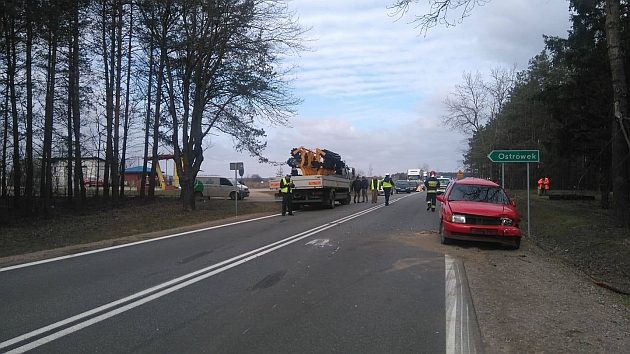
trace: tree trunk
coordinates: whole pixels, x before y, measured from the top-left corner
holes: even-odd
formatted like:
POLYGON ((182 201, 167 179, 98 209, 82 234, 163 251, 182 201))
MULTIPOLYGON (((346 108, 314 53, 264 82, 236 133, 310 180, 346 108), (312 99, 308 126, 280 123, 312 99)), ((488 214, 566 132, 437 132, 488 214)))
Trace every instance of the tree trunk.
MULTIPOLYGON (((110 196, 110 168, 113 156, 112 149, 113 102, 113 80, 114 70, 113 66, 114 58, 114 50, 109 48, 107 40, 107 25, 109 24, 112 28, 112 31, 115 31, 115 25, 112 23, 108 23, 107 12, 106 2, 103 0, 102 13, 102 43, 105 85, 106 95, 106 136, 105 161, 103 183, 103 195, 107 200, 110 196)), ((112 34, 109 39, 113 48, 114 45, 114 39, 112 34)))
POLYGON ((149 68, 149 74, 147 92, 147 108, 145 124, 144 150, 143 157, 143 168, 141 173, 140 190, 140 196, 143 197, 145 196, 146 183, 146 175, 148 156, 149 139, 150 133, 151 111, 152 90, 152 86, 154 61, 154 46, 153 37, 151 37, 150 49, 149 68))
POLYGON ((17 103, 17 98, 15 88, 15 81, 17 60, 16 43, 15 22, 11 18, 9 25, 6 29, 7 37, 6 35, 7 59, 7 76, 10 94, 11 111, 12 119, 13 151, 13 202, 14 208, 19 209, 21 206, 21 170, 19 144, 20 145, 17 103))
POLYGON ((33 147, 33 107, 32 70, 33 26, 32 9, 33 5, 31 0, 27 0, 25 9, 26 11, 26 24, 27 28, 26 39, 26 61, 25 65, 26 75, 26 89, 27 93, 26 106, 26 159, 25 164, 26 170, 25 193, 25 208, 30 212, 33 206, 34 174, 33 147))
POLYGON ((47 211, 50 205, 52 194, 52 165, 51 167, 52 149, 53 121, 55 88, 56 70, 57 40, 56 34, 51 31, 49 34, 49 58, 47 78, 46 100, 45 111, 44 134, 42 160, 42 170, 41 177, 42 181, 40 191, 44 210, 47 211))
POLYGON ((8 83, 5 87, 4 113, 3 132, 2 165, 2 172, 0 184, 2 198, 5 199, 7 198, 7 181, 6 177, 7 169, 7 156, 8 134, 9 129, 8 110, 9 92, 9 88, 8 83))
POLYGON ((133 19, 133 2, 130 2, 129 27, 127 57, 126 87, 125 96, 125 107, 123 131, 123 139, 120 175, 121 175, 120 182, 120 196, 124 198, 125 181, 126 155, 129 124, 129 114, 130 92, 131 61, 132 43, 133 19))
POLYGON ((117 200, 119 196, 119 192, 120 175, 119 173, 120 165, 125 162, 119 160, 120 154, 120 124, 121 102, 121 89, 122 67, 122 59, 123 55, 122 50, 123 45, 122 26, 123 13, 121 0, 117 0, 114 5, 115 11, 114 17, 116 25, 112 33, 115 45, 111 47, 115 50, 115 84, 114 122, 113 143, 113 158, 111 166, 112 192, 113 199, 117 200))
MULTIPOLYGON (((72 27, 72 48, 71 67, 70 71, 73 72, 73 79, 70 84, 73 89, 72 105, 74 133, 74 150, 75 163, 74 180, 74 194, 76 198, 76 202, 80 205, 84 204, 86 199, 86 190, 84 182, 82 163, 82 157, 80 137, 81 122, 80 111, 80 67, 79 30, 79 6, 77 1, 74 5, 72 27)), ((98 189, 98 181, 97 186, 98 189)))
POLYGON ((160 55, 158 66, 157 77, 156 99, 155 106, 155 115, 153 129, 152 163, 149 184, 149 197, 154 198, 156 182, 155 179, 157 166, 159 162, 158 157, 159 135, 159 130, 161 114, 161 101, 162 91, 163 75, 167 57, 167 46, 168 24, 170 16, 170 1, 169 1, 161 20, 160 55))
MULTIPOLYGON (((73 76, 72 69, 69 67, 68 87, 67 110, 67 133, 66 142, 67 154, 66 159, 67 163, 66 180, 66 195, 69 202, 72 203, 73 201, 73 141, 73 128, 72 103, 73 97, 72 86, 73 76)), ((72 54, 70 49, 68 60, 70 64, 72 60, 72 54)))
POLYGON ((627 142, 628 130, 627 94, 626 77, 621 43, 620 26, 620 0, 606 0, 606 35, 608 47, 608 53, 612 78, 613 89, 614 115, 611 134, 612 148, 612 164, 611 169, 613 196, 613 212, 615 223, 619 226, 630 226, 630 210, 629 165, 627 157, 630 152, 630 148, 627 142))

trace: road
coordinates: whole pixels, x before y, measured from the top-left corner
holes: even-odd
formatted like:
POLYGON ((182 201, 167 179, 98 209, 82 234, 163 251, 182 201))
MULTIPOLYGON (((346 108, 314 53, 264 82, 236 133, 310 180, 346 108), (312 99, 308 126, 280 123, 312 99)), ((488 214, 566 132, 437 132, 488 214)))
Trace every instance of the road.
POLYGON ((411 246, 405 241, 423 231, 437 229, 437 214, 424 211, 424 193, 395 195, 390 205, 362 203, 328 209, 301 210, 293 217, 276 215, 163 238, 147 242, 38 263, 0 269, 0 352, 92 353, 161 352, 193 353, 290 352, 312 353, 329 352, 349 353, 416 352, 436 353, 474 352, 477 348, 476 322, 469 301, 463 268, 456 260, 442 254, 411 246))

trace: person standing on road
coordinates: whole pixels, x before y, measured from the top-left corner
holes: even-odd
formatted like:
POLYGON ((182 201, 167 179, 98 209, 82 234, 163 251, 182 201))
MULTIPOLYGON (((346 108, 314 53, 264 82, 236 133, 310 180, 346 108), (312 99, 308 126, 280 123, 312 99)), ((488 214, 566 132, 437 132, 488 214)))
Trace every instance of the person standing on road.
POLYGON ((361 185, 361 181, 359 176, 356 176, 356 178, 353 182, 352 181, 351 188, 353 192, 353 197, 354 203, 360 202, 361 185))
POLYGON ((384 191, 385 199, 385 205, 388 206, 389 204, 389 200, 393 187, 393 182, 389 174, 386 174, 385 177, 382 182, 382 186, 384 191))
POLYGON ((543 189, 543 178, 541 177, 537 182, 537 194, 539 197, 542 193, 543 189))
POLYGON ((371 203, 377 203, 378 195, 381 184, 381 181, 376 177, 372 177, 369 184, 369 188, 371 192, 371 203))
POLYGON ((292 205, 292 190, 294 187, 294 185, 291 181, 291 175, 287 173, 286 177, 281 179, 280 184, 280 192, 282 195, 282 208, 281 212, 283 217, 288 211, 288 215, 293 216, 292 205))
POLYGON ((367 191, 369 187, 369 183, 366 177, 364 175, 361 180, 361 188, 362 202, 367 202, 368 198, 367 193, 367 191))
POLYGON ((427 194, 426 198, 427 204, 427 211, 431 209, 432 212, 435 212, 436 204, 437 191, 440 186, 439 180, 437 180, 435 171, 431 171, 430 176, 424 183, 427 194))

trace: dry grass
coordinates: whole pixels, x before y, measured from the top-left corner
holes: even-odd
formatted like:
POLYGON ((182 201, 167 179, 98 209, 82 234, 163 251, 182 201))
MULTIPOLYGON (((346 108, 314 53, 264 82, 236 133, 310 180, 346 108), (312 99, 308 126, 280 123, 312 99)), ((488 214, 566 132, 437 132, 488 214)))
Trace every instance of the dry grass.
MULTIPOLYGON (((545 197, 538 197, 533 193, 530 198, 532 240, 542 248, 555 255, 584 272, 595 280, 609 284, 630 294, 630 229, 614 227, 608 210, 601 209, 599 201, 550 200, 545 197)), ((526 194, 522 191, 515 195, 518 208, 524 218, 520 229, 527 230, 526 220, 527 204, 526 194)))
MULTIPOLYGON (((161 197, 152 202, 141 201, 131 198, 115 207, 105 207, 94 201, 80 210, 65 209, 58 203, 49 217, 18 217, 11 215, 10 210, 4 209, 0 217, 0 257, 4 257, 79 244, 89 243, 157 231, 172 229, 179 227, 235 217, 235 208, 234 201, 218 199, 197 201, 197 210, 185 212, 178 198, 161 197)), ((250 214, 279 212, 279 206, 272 202, 256 202, 246 201, 237 203, 239 216, 250 214)))

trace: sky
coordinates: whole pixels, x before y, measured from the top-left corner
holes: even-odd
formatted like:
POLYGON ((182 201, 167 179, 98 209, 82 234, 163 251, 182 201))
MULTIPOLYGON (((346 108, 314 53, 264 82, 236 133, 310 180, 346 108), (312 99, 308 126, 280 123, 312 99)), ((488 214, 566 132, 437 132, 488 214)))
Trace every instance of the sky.
MULTIPOLYGON (((263 126, 267 133, 267 148, 262 154, 273 161, 286 162, 293 147, 324 148, 340 154, 347 164, 362 174, 381 175, 426 167, 432 170, 447 172, 463 169, 462 156, 467 147, 466 136, 443 125, 441 118, 445 113, 444 99, 461 83, 463 72, 489 74, 492 68, 516 66, 517 70, 527 69, 528 61, 544 48, 543 35, 566 37, 570 27, 568 2, 564 0, 494 0, 483 6, 475 8, 472 14, 454 27, 437 26, 431 29, 424 36, 411 22, 413 14, 422 14, 426 1, 422 0, 404 18, 393 17, 388 7, 394 0, 293 0, 288 3, 302 26, 310 29, 305 35, 309 49, 289 59, 287 63, 296 67, 292 74, 294 95, 303 101, 296 109, 297 113, 284 127, 263 126)), ((281 166, 283 173, 291 171, 288 165, 261 164, 247 154, 236 152, 231 138, 214 134, 205 153, 201 174, 233 176, 234 172, 229 169, 229 162, 244 162, 245 175, 275 176, 281 166)))

